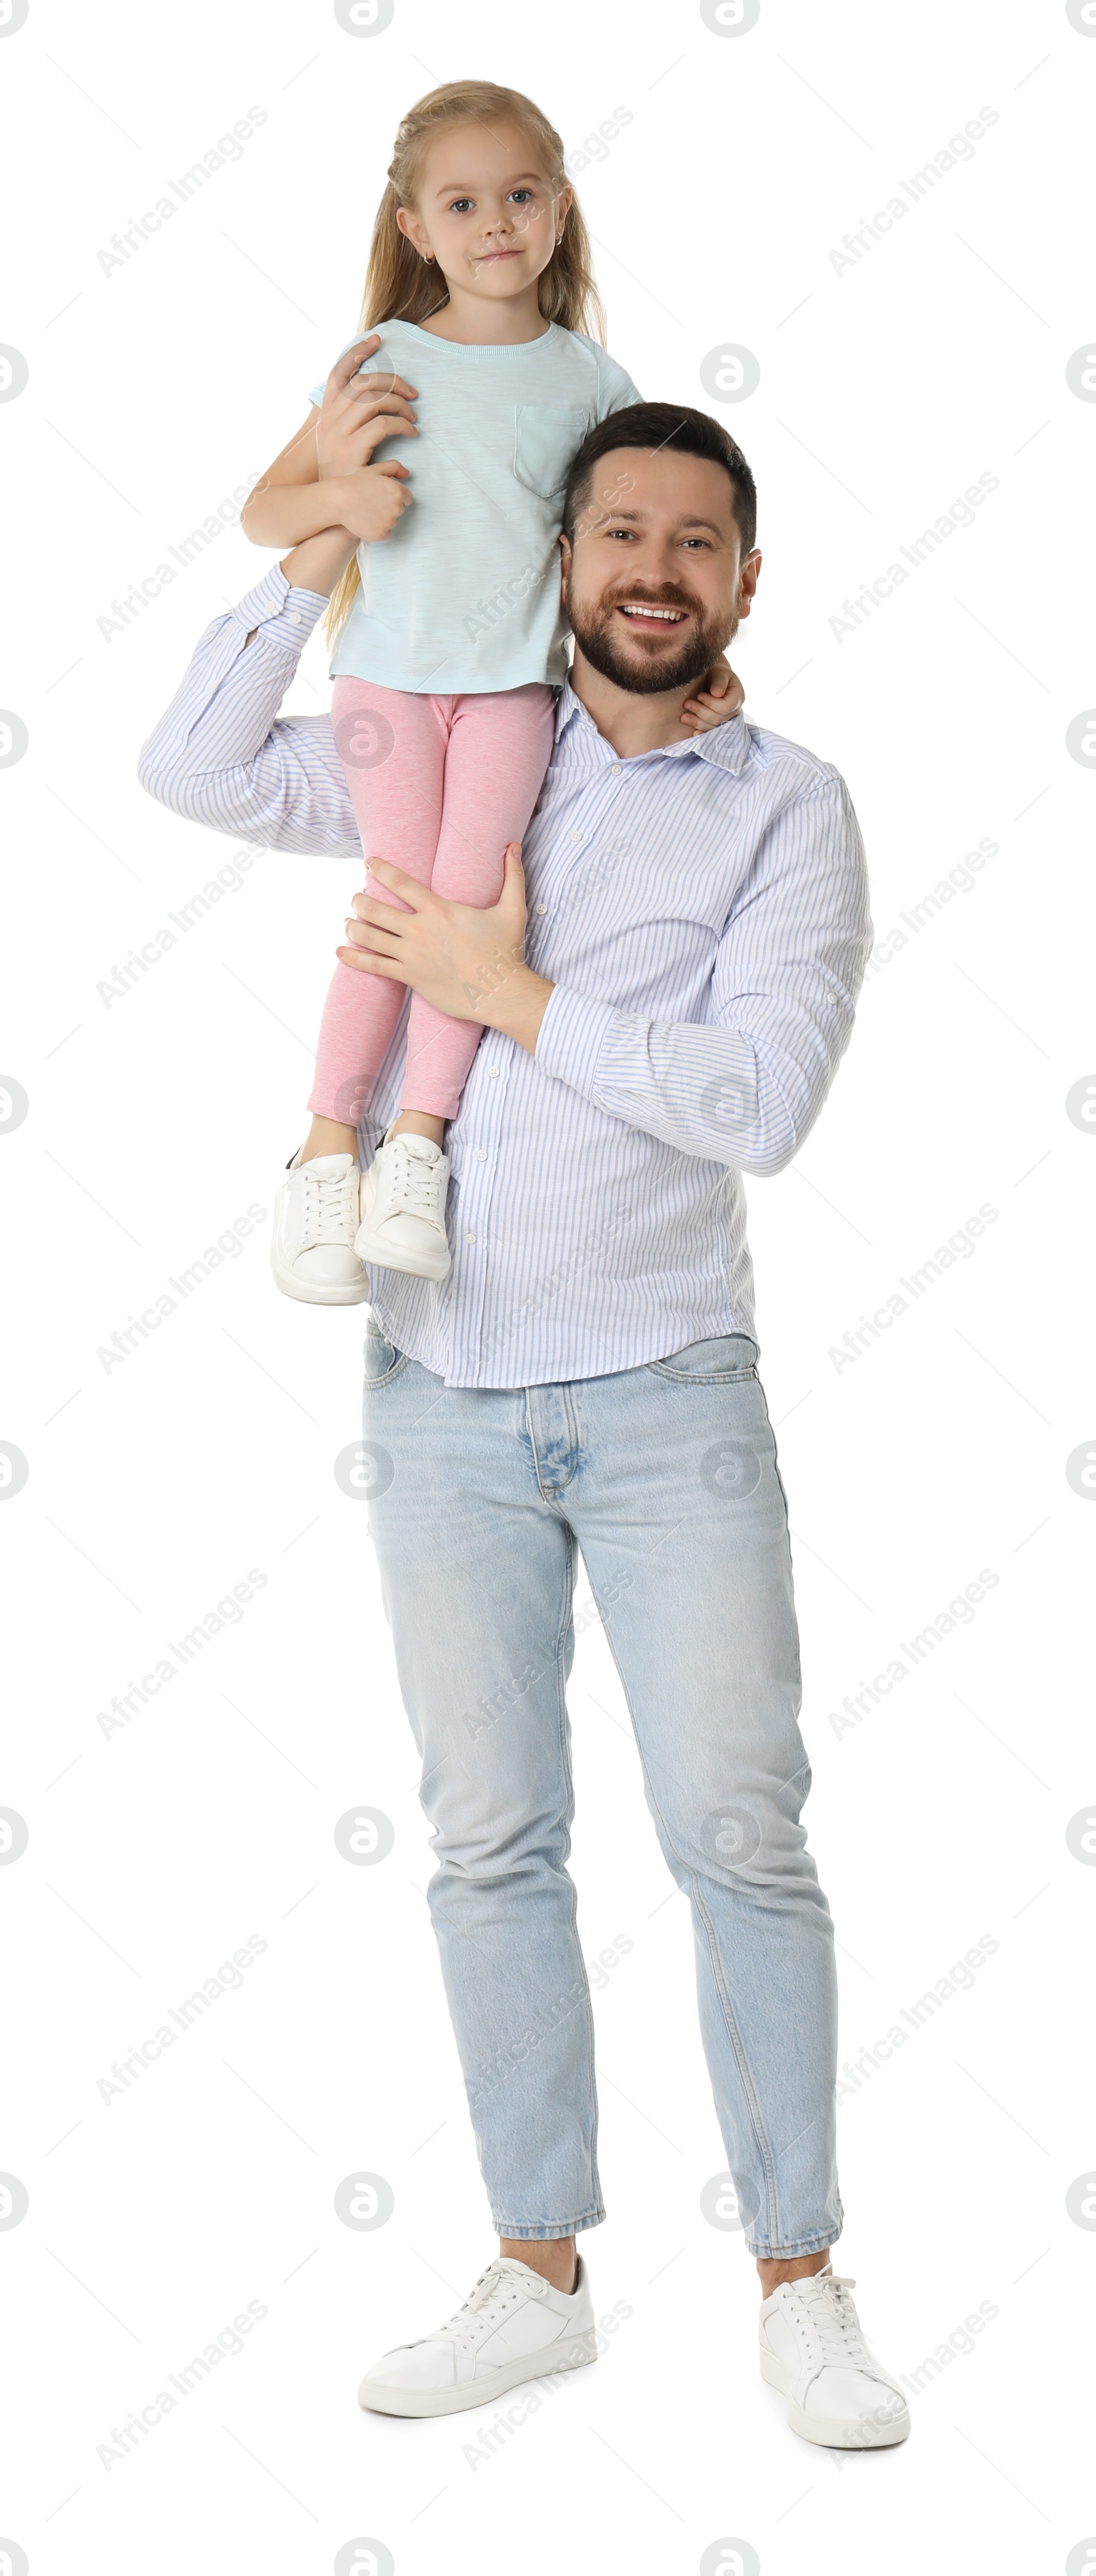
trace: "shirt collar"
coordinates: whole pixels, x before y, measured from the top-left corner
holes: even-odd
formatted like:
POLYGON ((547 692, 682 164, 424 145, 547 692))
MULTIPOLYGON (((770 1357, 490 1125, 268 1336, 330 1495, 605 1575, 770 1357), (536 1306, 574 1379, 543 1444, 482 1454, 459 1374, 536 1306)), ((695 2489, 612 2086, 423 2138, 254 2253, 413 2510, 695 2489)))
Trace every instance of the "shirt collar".
MULTIPOLYGON (((699 758, 737 775, 745 769, 752 746, 752 739, 743 715, 739 714, 711 732, 662 747, 647 758, 699 758)), ((576 741, 581 737, 583 751, 589 756, 599 745, 605 764, 615 763, 616 756, 567 680, 561 692, 556 713, 555 736, 557 745, 571 729, 576 741)))

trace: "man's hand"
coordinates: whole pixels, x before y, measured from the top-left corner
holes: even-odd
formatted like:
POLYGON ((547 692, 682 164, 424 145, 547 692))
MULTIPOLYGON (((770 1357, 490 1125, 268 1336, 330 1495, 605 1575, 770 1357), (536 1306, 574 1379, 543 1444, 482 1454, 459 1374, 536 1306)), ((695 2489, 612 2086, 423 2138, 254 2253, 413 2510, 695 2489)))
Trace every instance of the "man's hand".
POLYGON ((525 891, 519 844, 506 848, 504 886, 497 905, 481 909, 444 900, 390 862, 369 858, 369 872, 399 900, 400 910, 367 893, 356 894, 346 928, 349 944, 336 952, 345 965, 408 985, 437 1009, 454 1018, 497 1028, 533 1052, 553 985, 524 965, 525 891))
POLYGON ((697 734, 714 729, 737 714, 744 703, 745 692, 742 683, 722 655, 706 675, 696 697, 686 701, 679 719, 689 732, 697 734))

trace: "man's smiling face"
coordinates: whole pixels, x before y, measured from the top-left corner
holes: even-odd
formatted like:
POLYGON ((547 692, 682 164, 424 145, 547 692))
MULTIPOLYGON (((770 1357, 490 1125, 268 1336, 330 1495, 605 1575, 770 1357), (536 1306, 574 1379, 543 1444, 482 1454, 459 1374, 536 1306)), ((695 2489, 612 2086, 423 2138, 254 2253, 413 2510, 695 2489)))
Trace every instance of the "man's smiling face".
POLYGON ((590 493, 581 510, 573 544, 562 538, 564 605, 580 652, 593 669, 629 693, 673 693, 700 677, 724 649, 751 606, 760 559, 755 550, 743 563, 731 479, 722 464, 671 450, 621 449, 611 450, 592 468, 590 493))

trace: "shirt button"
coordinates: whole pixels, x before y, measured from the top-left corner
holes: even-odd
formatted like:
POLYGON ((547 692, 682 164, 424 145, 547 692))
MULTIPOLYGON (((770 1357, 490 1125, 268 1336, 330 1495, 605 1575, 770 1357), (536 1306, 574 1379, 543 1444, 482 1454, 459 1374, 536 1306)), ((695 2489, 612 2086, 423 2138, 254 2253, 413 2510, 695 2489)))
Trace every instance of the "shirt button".
POLYGON ((583 836, 582 832, 577 829, 572 829, 570 836, 572 843, 581 843, 583 836))
POLYGON ((470 1229, 466 1229, 464 1235, 464 1240, 467 1245, 474 1245, 476 1239, 474 1230, 470 1229))
POLYGON ((547 907, 544 902, 538 901, 535 905, 534 909, 537 916, 544 916, 547 911, 547 907))
POLYGON ((288 622, 295 624, 299 624, 303 622, 301 614, 295 611, 290 611, 288 614, 288 622))
POLYGON ((500 1069, 497 1065, 491 1064, 486 1069, 489 1078, 499 1078, 500 1069))
POLYGON ((482 1148, 475 1151, 475 1160, 478 1162, 485 1162, 488 1158, 486 1149, 482 1148))

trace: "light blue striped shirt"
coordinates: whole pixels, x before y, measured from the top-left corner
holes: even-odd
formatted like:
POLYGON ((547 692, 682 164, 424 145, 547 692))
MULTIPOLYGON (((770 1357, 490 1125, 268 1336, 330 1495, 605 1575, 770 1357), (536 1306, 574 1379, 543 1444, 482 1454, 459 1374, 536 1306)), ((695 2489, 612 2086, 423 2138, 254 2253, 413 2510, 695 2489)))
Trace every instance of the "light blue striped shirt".
MULTIPOLYGON (((491 1388, 562 1382, 629 1369, 703 1338, 756 1331, 742 1173, 777 1174, 811 1132, 847 1044, 872 934, 862 838, 844 781, 830 764, 739 717, 707 735, 620 761, 567 685, 559 698, 554 752, 523 849, 529 912, 527 962, 555 985, 533 1055, 497 1032, 485 1032, 449 1134, 451 1273, 441 1285, 374 1269, 372 1311, 384 1334, 451 1385, 491 1388)), ((141 752, 141 783, 176 813, 283 851, 355 853, 360 844, 328 716, 277 718, 302 646, 327 602, 288 585, 275 567, 238 606, 206 629, 178 693, 141 752)), ((366 1161, 399 1105, 405 1013, 362 1132, 366 1161)))

